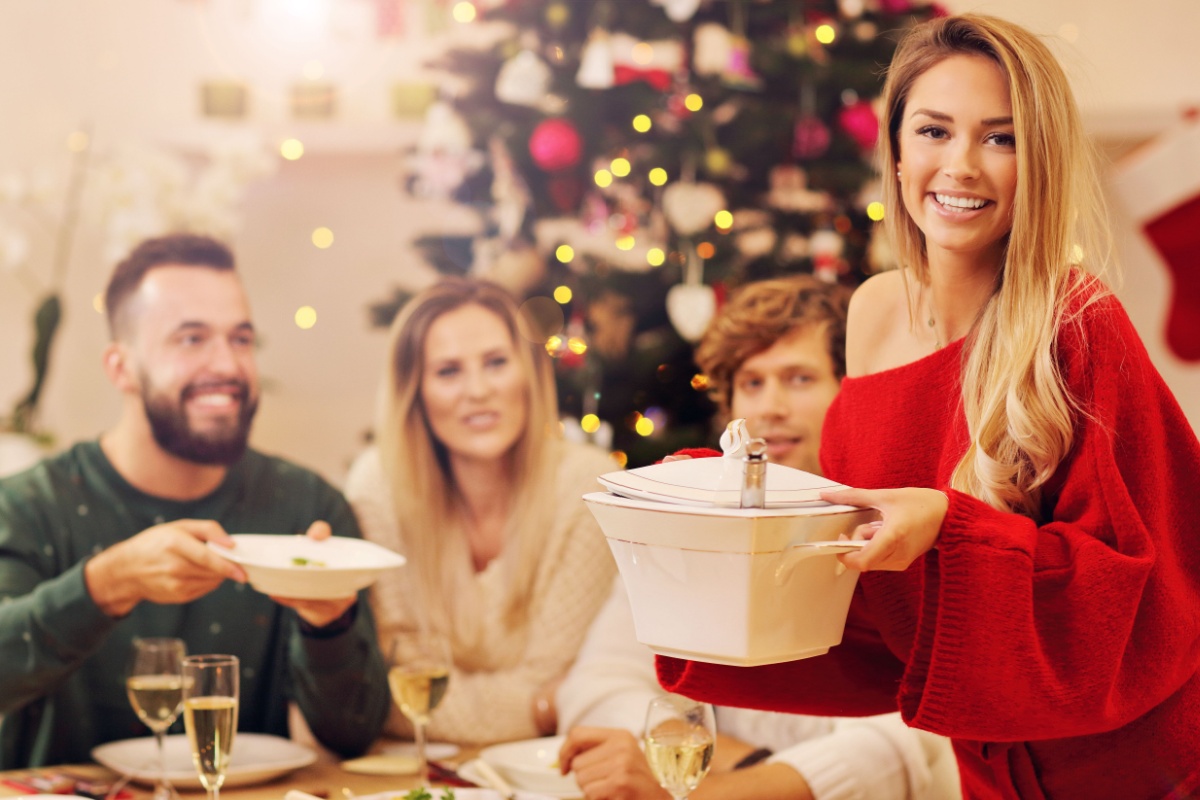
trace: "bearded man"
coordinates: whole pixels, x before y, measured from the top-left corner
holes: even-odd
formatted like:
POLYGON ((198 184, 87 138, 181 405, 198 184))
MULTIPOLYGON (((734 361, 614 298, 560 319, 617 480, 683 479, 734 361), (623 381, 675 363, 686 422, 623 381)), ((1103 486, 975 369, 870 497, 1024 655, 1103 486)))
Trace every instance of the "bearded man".
POLYGON ((229 546, 231 532, 360 536, 357 522, 342 495, 313 472, 247 447, 259 395, 255 334, 247 299, 228 247, 208 237, 179 234, 144 241, 115 269, 104 296, 111 340, 103 352, 103 369, 122 397, 121 417, 99 440, 82 442, 24 472, 0 481, 0 758, 0 769, 88 761, 92 747, 110 740, 149 734, 129 704, 123 683, 134 637, 171 636, 184 639, 189 652, 233 654, 241 659, 239 730, 288 736, 288 703, 295 702, 318 741, 343 756, 364 752, 380 732, 389 705, 384 668, 365 596, 315 601, 268 598, 246 585, 246 574, 207 545, 229 546))

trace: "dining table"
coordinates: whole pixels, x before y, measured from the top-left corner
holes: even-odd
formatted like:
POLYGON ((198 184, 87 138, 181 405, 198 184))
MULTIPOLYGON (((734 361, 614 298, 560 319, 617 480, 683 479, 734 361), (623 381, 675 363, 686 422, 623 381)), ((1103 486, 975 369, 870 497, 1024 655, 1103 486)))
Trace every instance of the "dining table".
MULTIPOLYGON (((407 791, 418 787, 452 785, 436 778, 424 779, 415 774, 372 775, 344 769, 341 761, 327 751, 316 748, 317 758, 313 763, 270 781, 253 785, 227 787, 220 790, 220 800, 282 800, 289 791, 296 790, 328 800, 350 800, 380 793, 396 793, 397 799, 407 791)), ((50 772, 63 773, 101 783, 118 784, 123 778, 106 767, 93 763, 87 763, 0 772, 0 798, 28 795, 32 792, 9 785, 8 781, 20 782, 33 774, 50 772)), ((478 752, 476 748, 464 747, 451 758, 440 759, 436 763, 452 769, 473 759, 478 752)), ((127 791, 129 800, 147 800, 153 796, 152 787, 130 780, 122 788, 127 791)), ((182 800, 204 800, 205 794, 202 789, 176 788, 182 800)), ((389 742, 382 739, 371 751, 377 754, 387 749, 389 742)))

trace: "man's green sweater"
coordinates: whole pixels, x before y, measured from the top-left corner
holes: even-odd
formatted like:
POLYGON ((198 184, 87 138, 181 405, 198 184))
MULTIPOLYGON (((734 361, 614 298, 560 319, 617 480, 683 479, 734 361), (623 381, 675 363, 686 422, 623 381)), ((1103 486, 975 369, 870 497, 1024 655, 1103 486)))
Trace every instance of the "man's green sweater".
POLYGON ((287 736, 287 702, 296 701, 314 734, 326 746, 342 755, 361 754, 378 736, 390 706, 386 678, 364 592, 353 609, 353 624, 316 631, 303 625, 296 614, 246 585, 227 581, 203 598, 179 606, 141 602, 125 618, 111 619, 96 606, 85 586, 83 564, 94 554, 151 526, 178 519, 214 519, 229 533, 302 534, 316 519, 329 522, 336 536, 361 536, 354 515, 340 493, 312 472, 250 450, 230 468, 221 486, 204 498, 184 503, 150 496, 134 488, 117 473, 96 442, 86 442, 0 483, 0 715, 0 769, 88 761, 92 747, 110 740, 149 735, 132 710, 125 692, 125 675, 134 636, 173 636, 183 638, 191 654, 218 653, 238 655, 242 667, 239 730, 287 736))

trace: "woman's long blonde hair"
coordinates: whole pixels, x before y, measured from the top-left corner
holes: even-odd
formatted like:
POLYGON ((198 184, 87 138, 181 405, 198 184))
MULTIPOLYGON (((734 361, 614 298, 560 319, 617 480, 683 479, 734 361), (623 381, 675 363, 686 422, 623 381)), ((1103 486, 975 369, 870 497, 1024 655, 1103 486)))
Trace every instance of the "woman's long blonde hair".
POLYGON ((1010 22, 984 15, 963 15, 932 20, 914 27, 900 43, 887 74, 880 142, 887 230, 896 248, 898 260, 922 286, 929 286, 929 267, 923 234, 903 206, 896 171, 901 159, 898 136, 907 98, 915 80, 934 65, 953 55, 978 55, 994 61, 1008 80, 1016 139, 1017 181, 1012 223, 995 289, 969 336, 962 372, 962 400, 970 443, 952 475, 950 486, 979 498, 996 508, 1040 518, 1042 488, 1073 446, 1075 417, 1082 412, 1059 372, 1056 349, 1057 332, 1098 295, 1088 274, 1100 274, 1110 255, 1095 150, 1085 136, 1068 80, 1050 50, 1033 34, 1010 22))
POLYGON ((553 505, 536 493, 554 484, 553 447, 558 435, 557 404, 550 360, 533 331, 527 330, 514 299, 498 285, 476 280, 449 277, 416 295, 402 310, 391 327, 387 373, 381 389, 377 442, 410 570, 416 584, 418 623, 446 631, 455 643, 456 661, 468 665, 479 635, 478 620, 454 603, 470 589, 462 584, 463 563, 470 564, 460 487, 456 483, 446 447, 433 435, 421 397, 426 343, 431 325, 444 314, 471 304, 495 314, 504 323, 527 381, 527 426, 509 454, 512 503, 506 533, 506 548, 516 544, 516 558, 506 558, 508 594, 504 618, 511 627, 522 623, 528 612, 529 600, 552 519, 553 505))

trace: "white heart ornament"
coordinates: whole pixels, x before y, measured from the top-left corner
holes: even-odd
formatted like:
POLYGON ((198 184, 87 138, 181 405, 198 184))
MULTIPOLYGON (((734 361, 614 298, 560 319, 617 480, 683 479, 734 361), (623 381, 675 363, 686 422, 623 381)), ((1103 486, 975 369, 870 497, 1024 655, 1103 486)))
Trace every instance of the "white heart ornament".
POLYGON ((673 230, 683 236, 691 236, 707 229, 713 222, 715 214, 725 208, 726 201, 722 192, 717 186, 707 183, 696 183, 676 182, 667 186, 662 195, 662 207, 664 215, 673 230))
POLYGON ((666 299, 666 305, 669 317, 676 330, 682 338, 690 343, 695 343, 701 338, 716 310, 716 297, 712 287, 704 284, 679 284, 669 288, 666 299))

